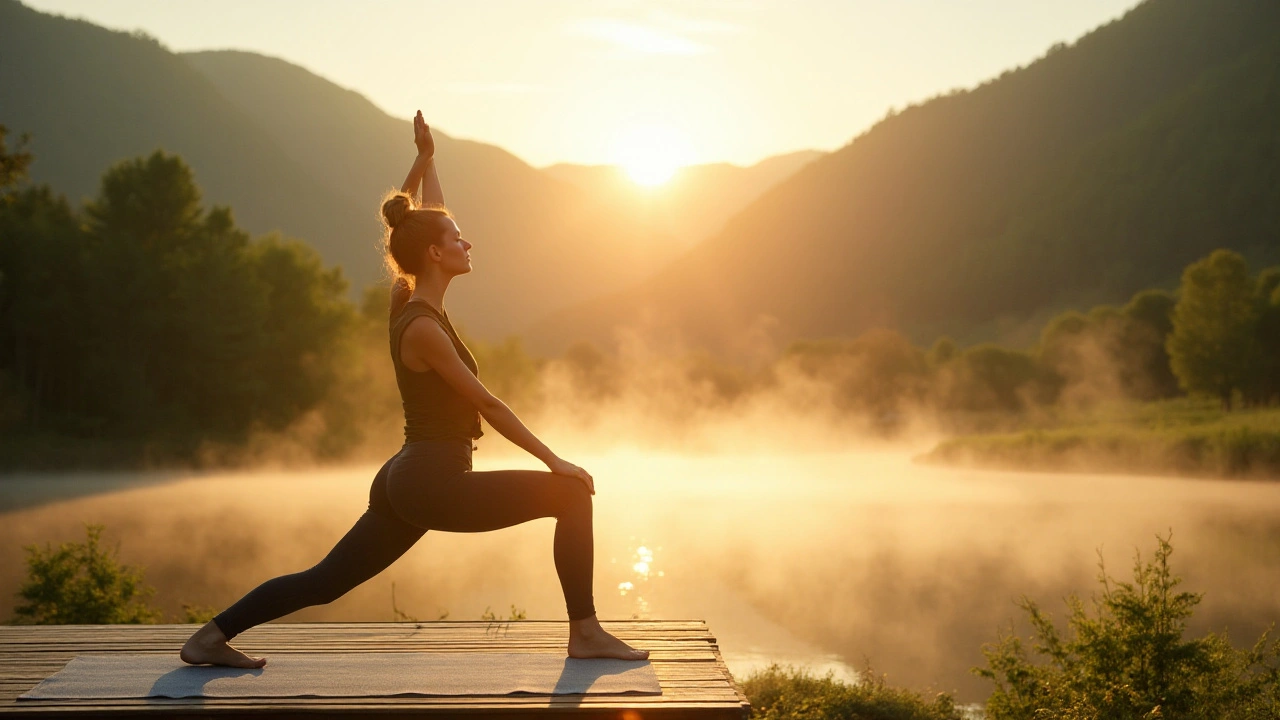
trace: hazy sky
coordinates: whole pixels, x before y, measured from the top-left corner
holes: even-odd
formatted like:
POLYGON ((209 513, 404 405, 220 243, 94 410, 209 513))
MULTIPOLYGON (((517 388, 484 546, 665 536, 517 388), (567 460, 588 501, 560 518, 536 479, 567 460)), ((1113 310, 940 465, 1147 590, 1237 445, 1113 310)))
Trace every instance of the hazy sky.
POLYGON ((473 0, 444 3, 427 0, 295 1, 277 0, 24 0, 39 9, 83 18, 115 29, 142 29, 175 50, 236 48, 281 57, 364 95, 388 112, 408 118, 420 106, 431 125, 450 135, 496 143, 537 166, 560 162, 641 162, 645 156, 672 163, 727 161, 746 165, 769 155, 806 148, 829 150, 842 146, 888 111, 956 87, 967 87, 1040 56, 1056 41, 1070 42, 1135 5, 1137 0, 680 0, 473 0))

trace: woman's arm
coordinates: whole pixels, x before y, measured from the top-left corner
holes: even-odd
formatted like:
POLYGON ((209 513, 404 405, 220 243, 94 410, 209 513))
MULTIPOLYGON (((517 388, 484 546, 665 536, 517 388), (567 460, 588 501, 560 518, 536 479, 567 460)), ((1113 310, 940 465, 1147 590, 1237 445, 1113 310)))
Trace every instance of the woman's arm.
MULTIPOLYGON (((435 177, 434 162, 434 141, 419 109, 413 120, 414 134, 414 140, 418 153, 399 192, 408 194, 421 204, 423 199, 417 193, 419 182, 422 181, 425 189, 426 184, 425 177, 429 170, 433 178, 435 177)), ((443 196, 440 192, 440 203, 443 204, 443 196)), ((434 180, 434 185, 438 187, 438 180, 434 180)))
POLYGON ((445 201, 442 189, 437 175, 434 155, 428 162, 421 180, 421 204, 428 205, 444 206, 445 201))
POLYGON ((436 171, 434 159, 435 148, 434 139, 419 109, 413 120, 415 141, 418 150, 418 154, 401 189, 402 192, 415 197, 419 205, 443 206, 445 202, 442 189, 436 171), (421 181, 421 193, 416 192, 421 181))
POLYGON ((425 174, 429 166, 433 169, 431 171, 434 176, 433 158, 419 154, 415 159, 403 184, 400 191, 407 194, 421 202, 417 197, 416 193, 419 182, 425 174))
POLYGON ((442 189, 437 174, 434 158, 435 148, 434 139, 420 111, 415 115, 415 142, 418 147, 420 155, 426 154, 429 159, 421 179, 421 187, 420 202, 425 205, 445 206, 445 201, 442 189))
POLYGON ((415 320, 405 329, 402 338, 402 354, 406 350, 437 372, 451 386, 471 402, 492 427, 514 443, 544 462, 553 473, 580 478, 594 494, 593 479, 587 471, 558 457, 527 428, 507 405, 489 391, 461 360, 450 338, 438 323, 428 318, 415 320))

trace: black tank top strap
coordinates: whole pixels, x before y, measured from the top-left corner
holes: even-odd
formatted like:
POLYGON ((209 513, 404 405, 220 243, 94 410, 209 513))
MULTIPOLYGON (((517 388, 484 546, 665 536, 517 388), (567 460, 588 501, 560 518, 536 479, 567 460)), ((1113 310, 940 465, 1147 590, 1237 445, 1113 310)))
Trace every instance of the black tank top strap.
POLYGON ((414 320, 424 316, 432 318, 443 328, 450 339, 457 343, 456 335, 447 320, 426 301, 416 297, 411 299, 399 310, 397 315, 393 317, 390 332, 390 338, 393 361, 398 365, 403 365, 400 354, 403 333, 414 320))

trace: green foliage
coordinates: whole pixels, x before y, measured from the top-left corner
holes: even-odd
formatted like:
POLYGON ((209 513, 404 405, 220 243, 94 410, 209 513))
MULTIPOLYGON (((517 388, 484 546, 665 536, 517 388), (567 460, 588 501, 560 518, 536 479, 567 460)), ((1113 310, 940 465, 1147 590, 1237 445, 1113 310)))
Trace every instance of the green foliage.
POLYGON ((795 342, 787 349, 779 363, 807 376, 830 384, 835 405, 839 409, 878 418, 888 419, 923 402, 928 392, 929 365, 924 353, 895 331, 879 329, 870 331, 854 339, 827 339, 795 342))
POLYGON ((5 125, 0 124, 0 191, 4 191, 17 184, 26 178, 32 158, 31 154, 24 149, 29 138, 25 135, 19 138, 18 144, 13 150, 9 150, 7 141, 8 129, 5 125))
POLYGON ((1242 256, 1227 250, 1217 250, 1208 257, 1187 267, 1183 274, 1180 296, 1173 313, 1173 330, 1167 345, 1173 371, 1184 390, 1218 396, 1227 408, 1231 407, 1233 394, 1248 387, 1260 360, 1259 340, 1256 334, 1259 312, 1247 266, 1242 256))
POLYGON ((62 543, 55 549, 47 544, 44 550, 34 545, 25 546, 28 578, 17 592, 23 602, 16 606, 14 622, 20 624, 134 624, 159 622, 161 612, 148 606, 147 600, 155 591, 145 584, 142 570, 117 561, 118 548, 106 549, 101 546, 102 525, 86 524, 86 540, 82 543, 62 543))
POLYGON ((518 407, 528 407, 540 405, 541 399, 538 395, 538 381, 543 363, 526 351, 520 338, 513 336, 508 337, 500 343, 489 343, 463 337, 464 341, 473 353, 483 382, 496 396, 509 400, 508 404, 518 407))
POLYGON ((1031 354, 987 344, 969 348, 943 367, 936 382, 935 390, 936 406, 943 411, 973 411, 996 410, 1007 412, 1020 412, 1046 395, 1045 375, 1031 354))
POLYGON ((948 694, 939 694, 932 700, 927 700, 918 694, 887 685, 885 678, 868 671, 860 683, 850 684, 835 679, 829 671, 825 677, 815 677, 803 669, 785 668, 775 663, 764 669, 755 671, 741 681, 742 688, 752 706, 751 717, 760 720, 959 720, 963 717, 948 694))
MULTIPOLYGON (((15 432, 60 434, 163 449, 162 455, 191 458, 203 442, 243 442, 255 428, 281 429, 325 403, 354 353, 355 309, 346 298, 347 285, 339 268, 326 269, 315 251, 301 242, 270 236, 254 241, 236 226, 228 208, 203 209, 191 169, 179 157, 159 153, 118 163, 105 172, 97 198, 78 214, 44 185, 10 193, 0 209, 0 379, 0 421, 15 432)), ((339 454, 355 433, 343 423, 349 413, 333 412, 318 445, 339 454)))
POLYGON ((930 366, 935 369, 949 362, 956 357, 959 351, 955 342, 950 338, 945 336, 936 340, 927 353, 926 358, 930 366))
POLYGON ((1170 315, 1176 299, 1171 294, 1160 290, 1147 290, 1136 294, 1123 309, 1105 305, 1096 306, 1087 313, 1069 311, 1054 318, 1043 328, 1035 353, 1037 361, 1045 373, 1046 390, 1055 401, 1077 407, 1085 407, 1122 398, 1141 401, 1170 397, 1179 393, 1164 346, 1172 327, 1170 315))
POLYGON ((1178 382, 1172 371, 1165 343, 1173 328, 1172 313, 1177 300, 1173 294, 1165 291, 1152 289, 1138 292, 1122 310, 1127 321, 1120 347, 1125 351, 1127 388, 1130 396, 1141 401, 1173 397, 1179 393, 1178 382))
MULTIPOLYGON (((510 612, 508 620, 522 620, 526 619, 527 615, 524 609, 518 609, 513 603, 510 608, 510 612)), ((501 620, 497 616, 488 605, 485 610, 482 614, 480 619, 483 620, 493 622, 501 620)))
POLYGON ((217 614, 217 610, 213 607, 187 603, 182 604, 183 613, 176 620, 176 622, 187 624, 205 624, 212 620, 217 614))
POLYGON ((360 315, 365 321, 380 327, 386 323, 389 315, 390 303, 390 286, 384 283, 374 283, 365 287, 361 293, 359 308, 360 315))
POLYGON ((1280 266, 1265 269, 1259 274, 1255 296, 1255 303, 1258 308, 1258 332, 1260 361, 1256 369, 1256 375, 1246 394, 1246 399, 1259 404, 1272 404, 1280 402, 1280 266))
POLYGON ((1211 633, 1200 639, 1185 639, 1186 623, 1202 595, 1178 590, 1180 582, 1168 565, 1172 550, 1169 539, 1157 536, 1158 546, 1151 562, 1135 557, 1132 583, 1109 578, 1100 559, 1098 580, 1103 588, 1088 606, 1073 594, 1068 599, 1067 629, 1063 633, 1037 604, 1024 597, 1019 603, 1032 625, 1031 654, 1021 639, 1008 632, 984 647, 987 665, 974 671, 996 685, 985 709, 992 720, 1034 720, 1053 718, 1090 718, 1123 719, 1174 718, 1190 720, 1272 718, 1280 709, 1276 695, 1280 658, 1280 645, 1264 634, 1250 651, 1235 650, 1225 636, 1211 633))
POLYGON ((269 235, 247 247, 247 261, 257 279, 266 290, 266 305, 262 328, 264 346, 255 368, 259 381, 271 388, 275 404, 259 417, 271 427, 281 427, 321 401, 350 355, 349 337, 356 319, 355 309, 346 298, 347 285, 340 268, 326 269, 316 251, 302 242, 269 235))

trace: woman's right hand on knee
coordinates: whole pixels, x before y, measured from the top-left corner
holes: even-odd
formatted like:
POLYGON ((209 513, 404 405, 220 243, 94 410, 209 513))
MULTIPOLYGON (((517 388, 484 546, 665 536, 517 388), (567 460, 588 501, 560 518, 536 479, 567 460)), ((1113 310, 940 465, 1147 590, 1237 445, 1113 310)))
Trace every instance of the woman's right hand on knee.
POLYGON ((591 494, 595 494, 593 479, 591 475, 584 469, 557 457, 548 463, 548 468, 552 473, 577 478, 584 482, 591 494))

